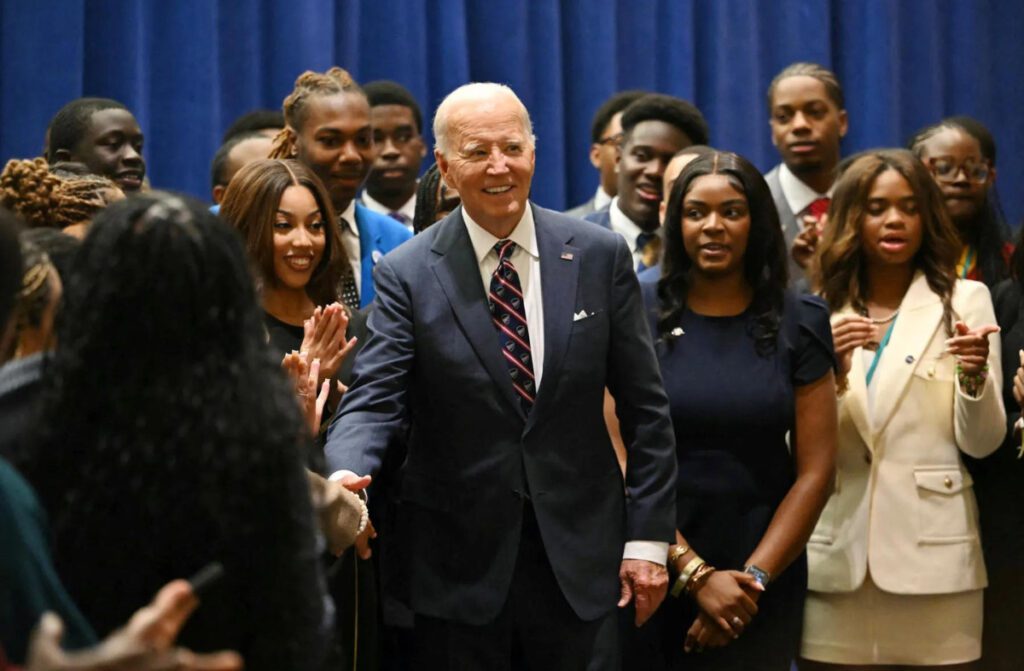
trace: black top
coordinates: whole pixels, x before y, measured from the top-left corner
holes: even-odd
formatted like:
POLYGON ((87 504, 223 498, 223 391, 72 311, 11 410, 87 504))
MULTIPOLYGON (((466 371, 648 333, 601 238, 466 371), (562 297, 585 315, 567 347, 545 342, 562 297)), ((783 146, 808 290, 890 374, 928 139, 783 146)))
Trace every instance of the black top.
POLYGON ((1024 478, 1024 460, 1020 455, 1020 437, 1014 438, 1012 426, 1020 416, 1020 407, 1012 393, 1014 377, 1020 364, 1019 350, 1024 349, 1024 293, 1016 281, 1008 279, 995 286, 992 293, 997 324, 1001 327, 1003 396, 1008 426, 1007 436, 996 452, 984 459, 975 459, 966 455, 962 456, 974 480, 974 487, 979 507, 984 556, 989 567, 1001 565, 1019 566, 1024 549, 1024 478))
MULTIPOLYGON (((795 388, 821 379, 835 365, 828 309, 819 298, 787 294, 774 352, 762 357, 755 348, 755 314, 749 309, 736 316, 714 317, 684 311, 677 335, 659 339, 656 324, 659 310, 654 283, 644 283, 644 297, 672 415, 678 462, 677 497, 677 528, 701 557, 718 569, 741 570, 766 531, 777 508, 795 481, 795 466, 790 445, 795 438, 795 388)), ((670 668, 704 669, 735 668, 788 669, 799 647, 803 600, 806 589, 806 558, 802 555, 779 576, 774 576, 767 593, 759 600, 760 612, 741 638, 724 648, 697 655, 681 655, 683 639, 697 612, 692 598, 670 599, 661 645, 670 668)))
MULTIPOLYGON (((279 353, 281 357, 294 350, 299 350, 303 339, 303 327, 289 324, 280 320, 264 311, 264 323, 267 331, 270 348, 272 352, 279 353)), ((364 345, 368 336, 367 323, 368 312, 372 308, 368 307, 361 310, 351 311, 346 336, 348 338, 357 337, 358 341, 354 349, 343 362, 335 379, 346 385, 350 384, 352 380, 352 369, 356 356, 364 345)))

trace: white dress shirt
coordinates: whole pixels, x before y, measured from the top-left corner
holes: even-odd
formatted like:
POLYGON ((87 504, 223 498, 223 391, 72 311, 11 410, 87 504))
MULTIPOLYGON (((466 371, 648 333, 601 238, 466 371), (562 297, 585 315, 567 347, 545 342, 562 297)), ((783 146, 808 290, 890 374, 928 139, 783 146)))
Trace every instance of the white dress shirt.
POLYGON ((348 261, 352 269, 357 289, 362 296, 361 277, 362 273, 361 264, 361 251, 359 231, 355 219, 355 200, 353 200, 340 216, 340 232, 342 241, 345 247, 348 261))
POLYGON ((594 198, 594 211, 600 210, 609 205, 614 197, 610 195, 599 185, 596 190, 594 198))
POLYGON ((807 208, 816 200, 820 198, 831 198, 834 191, 835 181, 826 193, 819 193, 795 176, 783 162, 779 171, 779 180, 783 195, 791 210, 799 221, 807 208))
POLYGON ((610 224, 612 230, 624 238, 633 258, 633 267, 636 268, 643 257, 643 250, 637 247, 637 237, 645 231, 635 223, 623 212, 619 206, 619 197, 612 198, 609 208, 610 224))
POLYGON ((362 202, 364 206, 373 211, 389 216, 395 212, 401 214, 405 219, 402 223, 408 230, 413 231, 413 221, 415 216, 416 196, 416 192, 397 210, 393 210, 384 205, 372 198, 368 192, 364 191, 362 197, 362 202))

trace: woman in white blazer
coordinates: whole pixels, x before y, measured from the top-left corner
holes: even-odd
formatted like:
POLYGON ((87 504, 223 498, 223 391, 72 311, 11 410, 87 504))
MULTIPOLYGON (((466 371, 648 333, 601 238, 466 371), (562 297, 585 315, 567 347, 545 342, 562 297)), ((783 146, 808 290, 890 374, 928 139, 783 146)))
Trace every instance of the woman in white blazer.
POLYGON ((909 666, 971 669, 981 653, 982 591, 986 584, 975 498, 960 453, 982 458, 998 448, 1005 431, 999 344, 989 292, 982 283, 955 279, 957 239, 941 195, 924 166, 906 150, 879 150, 855 156, 837 182, 818 269, 822 295, 831 307, 835 350, 841 366, 836 487, 808 544, 809 590, 805 613, 801 669, 820 669, 909 666))

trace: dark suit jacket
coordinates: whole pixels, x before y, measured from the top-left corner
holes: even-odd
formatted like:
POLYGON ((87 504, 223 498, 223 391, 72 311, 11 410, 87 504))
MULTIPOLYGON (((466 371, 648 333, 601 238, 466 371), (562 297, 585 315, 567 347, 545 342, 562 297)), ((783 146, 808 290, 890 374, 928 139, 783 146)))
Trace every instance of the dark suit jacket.
POLYGON ((413 610, 424 615, 472 624, 491 622, 506 600, 517 554, 525 497, 530 496, 547 553, 562 592, 581 619, 592 620, 615 608, 623 543, 629 540, 670 541, 674 534, 675 453, 672 426, 630 253, 619 236, 571 217, 533 206, 540 259, 545 330, 544 374, 534 408, 526 418, 501 357, 477 263, 460 209, 377 263, 377 299, 369 320, 370 338, 356 363, 355 379, 338 410, 327 440, 328 467, 375 474, 389 449, 401 443, 411 422, 403 491, 411 537, 407 551, 413 610), (629 454, 625 488, 602 417, 604 387, 613 394, 629 454))
POLYGON ((610 213, 610 206, 606 206, 583 217, 584 221, 595 223, 606 229, 611 230, 610 213))
POLYGON ((383 256, 413 236, 411 232, 396 220, 371 210, 357 202, 355 209, 356 224, 360 238, 361 275, 360 308, 364 308, 371 303, 375 295, 373 269, 383 256))
POLYGON ((785 237, 789 272, 789 285, 800 290, 806 290, 805 274, 802 268, 794 262, 790 253, 794 240, 803 228, 802 222, 798 221, 796 215, 791 209, 782 190, 779 175, 780 165, 776 166, 764 176, 771 192, 785 237))

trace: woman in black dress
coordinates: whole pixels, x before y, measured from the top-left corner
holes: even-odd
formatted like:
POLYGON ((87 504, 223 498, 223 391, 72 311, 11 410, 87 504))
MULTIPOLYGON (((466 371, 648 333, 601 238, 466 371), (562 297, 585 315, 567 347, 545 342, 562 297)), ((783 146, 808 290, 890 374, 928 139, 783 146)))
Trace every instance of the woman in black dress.
POLYGON ((788 670, 798 651, 806 578, 805 545, 829 494, 834 472, 836 422, 833 349, 827 308, 818 299, 786 293, 786 257, 783 236, 768 187, 754 166, 735 154, 715 152, 686 165, 672 189, 664 224, 665 253, 661 279, 642 286, 671 408, 679 459, 677 540, 668 553, 673 595, 661 609, 661 650, 668 668, 788 670))
POLYGON ((101 637, 123 623, 167 581, 194 574, 214 560, 224 565, 224 578, 203 597, 201 606, 181 634, 182 643, 199 651, 232 648, 243 654, 246 669, 320 669, 329 650, 331 610, 326 597, 308 485, 301 457, 308 435, 291 390, 266 345, 247 259, 235 233, 215 219, 204 204, 179 196, 152 191, 110 206, 97 217, 75 260, 58 321, 58 347, 45 377, 37 441, 27 472, 52 522, 54 563, 68 591, 101 637))

